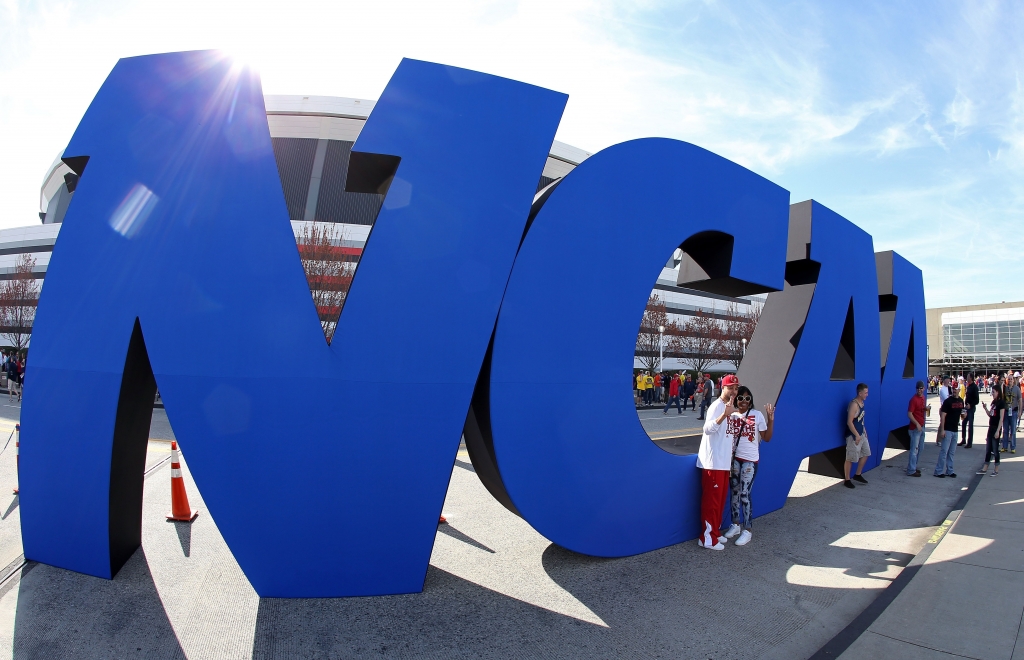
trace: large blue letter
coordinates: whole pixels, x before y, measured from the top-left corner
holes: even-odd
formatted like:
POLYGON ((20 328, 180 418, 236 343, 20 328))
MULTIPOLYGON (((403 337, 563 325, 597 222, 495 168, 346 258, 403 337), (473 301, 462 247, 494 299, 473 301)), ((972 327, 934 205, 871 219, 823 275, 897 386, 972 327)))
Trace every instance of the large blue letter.
MULTIPOLYGON (((789 192, 737 165, 693 145, 666 139, 646 139, 619 144, 594 155, 568 175, 539 210, 519 253, 502 307, 494 341, 490 376, 489 409, 492 437, 468 438, 480 475, 492 474, 490 490, 546 537, 567 548, 596 556, 622 556, 651 550, 697 536, 699 474, 693 456, 673 456, 651 442, 638 421, 629 384, 638 325, 661 264, 680 244, 689 256, 692 285, 740 294, 782 288, 789 192)), ((478 421, 487 415, 476 409, 478 421)))
POLYGON ((774 438, 761 448, 761 459, 752 495, 755 516, 783 507, 802 459, 811 455, 810 471, 836 477, 842 474, 847 406, 855 396, 858 381, 869 385, 866 425, 873 455, 880 455, 886 439, 878 437, 877 424, 881 396, 880 387, 878 289, 871 236, 841 216, 812 200, 791 206, 787 253, 785 290, 769 294, 759 322, 738 373, 740 380, 751 387, 756 403, 777 402, 774 438))
POLYGON ((203 499, 240 566, 261 596, 340 596, 420 591, 465 416, 533 197, 566 97, 555 92, 469 71, 405 59, 394 74, 355 146, 364 162, 356 187, 382 189, 394 178, 347 300, 332 346, 326 344, 306 283, 281 191, 258 78, 215 52, 195 52, 120 60, 93 101, 65 153, 83 177, 55 248, 38 312, 23 416, 22 519, 25 557, 103 577, 112 577, 140 543, 142 476, 155 378, 203 499), (392 391, 397 373, 409 395, 397 402, 381 393, 392 391))

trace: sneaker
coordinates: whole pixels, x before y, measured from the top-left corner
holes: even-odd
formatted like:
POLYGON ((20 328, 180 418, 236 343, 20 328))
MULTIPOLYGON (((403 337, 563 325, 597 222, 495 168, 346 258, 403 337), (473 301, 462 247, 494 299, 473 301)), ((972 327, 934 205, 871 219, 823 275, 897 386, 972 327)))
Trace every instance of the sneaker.
POLYGON ((860 483, 867 484, 868 482, 862 475, 858 474, 853 477, 854 482, 855 481, 856 481, 860 483))
POLYGON ((943 474, 934 474, 933 476, 937 477, 938 478, 945 478, 945 475, 943 474))
POLYGON ((729 529, 725 532, 724 537, 729 540, 742 532, 742 528, 736 524, 732 524, 729 529))
POLYGON ((958 443, 957 446, 965 446, 966 444, 966 443, 962 441, 958 443))
POLYGON ((752 535, 751 530, 743 530, 739 537, 735 543, 735 545, 739 546, 743 546, 750 542, 752 535))
POLYGON ((1004 448, 1000 448, 999 451, 999 453, 1005 453, 1006 451, 1006 449, 1004 448))
POLYGON ((844 486, 851 489, 855 488, 854 484, 849 480, 844 480, 844 486))
POLYGON ((956 473, 950 473, 946 475, 946 476, 950 478, 955 478, 957 477, 956 473))
POLYGON ((725 544, 728 540, 725 536, 721 535, 719 535, 717 539, 719 543, 725 544))
POLYGON ((990 473, 990 476, 994 477, 998 475, 999 474, 998 471, 997 471, 990 473))
POLYGON ((1016 452, 1016 450, 1015 449, 1011 449, 1010 452, 1011 454, 1015 454, 1016 452))
POLYGON ((915 477, 920 477, 922 476, 920 471, 919 470, 913 473, 908 473, 907 477, 908 476, 915 477))
POLYGON ((720 542, 713 545, 705 545, 702 541, 697 541, 702 548, 714 550, 725 550, 725 545, 720 542))

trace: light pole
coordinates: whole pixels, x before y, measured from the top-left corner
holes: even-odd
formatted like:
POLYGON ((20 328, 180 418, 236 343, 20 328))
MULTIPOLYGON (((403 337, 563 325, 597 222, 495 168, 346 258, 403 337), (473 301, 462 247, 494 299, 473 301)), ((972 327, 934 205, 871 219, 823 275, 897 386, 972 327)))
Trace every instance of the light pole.
POLYGON ((659 334, 659 372, 663 372, 663 338, 665 327, 663 326, 658 326, 659 334))
POLYGON ((745 358, 745 351, 747 343, 747 339, 745 337, 741 339, 742 345, 742 354, 745 358))

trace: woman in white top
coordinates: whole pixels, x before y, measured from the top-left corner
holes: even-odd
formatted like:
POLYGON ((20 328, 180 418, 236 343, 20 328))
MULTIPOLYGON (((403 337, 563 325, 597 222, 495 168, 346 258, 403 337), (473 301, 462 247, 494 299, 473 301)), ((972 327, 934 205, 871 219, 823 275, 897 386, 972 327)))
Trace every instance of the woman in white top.
POLYGON ((774 417, 774 406, 766 403, 764 416, 754 406, 751 391, 745 386, 739 386, 735 400, 736 411, 728 419, 728 435, 732 437, 734 449, 730 477, 732 525, 724 536, 730 539, 740 534, 735 544, 742 547, 751 541, 752 509, 750 493, 757 470, 759 458, 759 441, 770 441, 773 433, 774 417))

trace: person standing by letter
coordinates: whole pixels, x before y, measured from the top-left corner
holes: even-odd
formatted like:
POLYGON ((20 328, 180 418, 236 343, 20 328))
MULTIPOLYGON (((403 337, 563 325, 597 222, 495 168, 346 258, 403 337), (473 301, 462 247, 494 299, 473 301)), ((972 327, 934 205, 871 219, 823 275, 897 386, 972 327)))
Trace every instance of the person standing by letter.
POLYGON ((847 413, 846 434, 846 459, 844 463, 844 485, 848 488, 855 488, 850 475, 852 464, 857 463, 857 469, 853 479, 863 484, 868 484, 867 480, 861 475, 867 458, 871 455, 871 451, 864 424, 865 412, 865 402, 868 395, 868 386, 861 382, 857 386, 857 395, 849 404, 847 413))
POLYGON ((728 434, 726 421, 735 410, 733 400, 739 385, 737 377, 731 374, 724 377, 721 395, 709 406, 696 464, 701 471, 702 496, 700 509, 701 525, 699 544, 704 548, 723 551, 725 538, 720 533, 727 493, 732 460, 733 440, 728 434))
POLYGON ((739 386, 735 399, 737 411, 728 418, 728 433, 733 439, 733 455, 730 479, 731 501, 731 517, 732 525, 724 535, 728 540, 740 534, 734 545, 743 546, 750 542, 752 535, 752 511, 751 490, 757 471, 759 460, 759 441, 770 441, 773 434, 775 408, 772 404, 765 404, 765 416, 755 409, 751 391, 745 386, 739 386))
POLYGON ((917 466, 920 453, 923 447, 925 432, 924 428, 925 420, 925 411, 924 382, 918 381, 916 385, 916 394, 910 399, 908 410, 910 443, 908 464, 906 472, 908 476, 921 477, 921 473, 917 466))
POLYGON ((953 467, 953 461, 956 448, 956 438, 962 420, 966 418, 963 401, 955 390, 945 400, 940 408, 938 438, 940 445, 940 450, 933 476, 941 478, 948 477, 954 478, 957 476, 953 467))

